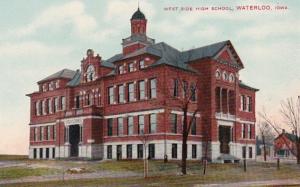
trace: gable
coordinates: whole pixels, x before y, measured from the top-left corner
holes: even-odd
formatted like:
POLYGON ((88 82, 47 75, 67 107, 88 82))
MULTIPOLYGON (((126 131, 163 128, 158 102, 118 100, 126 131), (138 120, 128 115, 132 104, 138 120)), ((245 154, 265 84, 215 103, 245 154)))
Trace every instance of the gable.
POLYGON ((235 50, 233 46, 229 40, 226 45, 220 50, 219 51, 213 58, 221 63, 225 63, 230 65, 234 67, 236 67, 240 69, 244 68, 244 66, 241 60, 235 50))

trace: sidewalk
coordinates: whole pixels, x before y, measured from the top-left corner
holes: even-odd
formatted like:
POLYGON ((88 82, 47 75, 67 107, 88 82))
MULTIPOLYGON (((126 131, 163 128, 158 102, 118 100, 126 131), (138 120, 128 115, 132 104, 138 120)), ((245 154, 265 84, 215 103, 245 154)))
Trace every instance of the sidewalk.
POLYGON ((216 184, 194 185, 194 187, 240 187, 257 186, 268 186, 268 185, 272 186, 293 185, 299 185, 300 187, 300 179, 284 179, 280 180, 276 180, 258 181, 254 181, 240 182, 228 183, 224 184, 220 183, 216 184))

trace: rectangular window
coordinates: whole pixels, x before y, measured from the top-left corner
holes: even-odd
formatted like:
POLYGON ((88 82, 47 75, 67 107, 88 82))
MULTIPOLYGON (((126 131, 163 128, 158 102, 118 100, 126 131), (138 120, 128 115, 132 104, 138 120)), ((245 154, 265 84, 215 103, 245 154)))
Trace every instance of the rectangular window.
POLYGON ((194 144, 192 146, 192 158, 196 158, 197 156, 197 146, 198 145, 194 144))
POLYGON ((43 148, 39 148, 39 158, 42 159, 43 157, 43 148))
POLYGON ((134 70, 134 63, 129 63, 128 66, 128 70, 129 72, 133 72, 134 70))
POLYGON ((251 128, 251 124, 248 124, 248 139, 251 139, 252 135, 251 128))
POLYGON ((188 82, 187 81, 183 81, 183 98, 188 98, 189 97, 188 94, 188 82))
POLYGON ((117 160, 121 160, 122 158, 122 145, 117 145, 117 152, 116 150, 117 156, 116 154, 117 160))
POLYGON ((50 138, 50 126, 46 126, 46 140, 49 140, 50 138))
POLYGON ((128 86, 128 101, 134 101, 134 84, 133 83, 129 83, 128 86))
POLYGON ((155 144, 150 144, 148 145, 149 149, 149 154, 148 158, 151 159, 155 158, 155 144))
POLYGON ((178 97, 179 95, 178 90, 179 92, 178 88, 179 84, 178 79, 174 79, 173 82, 173 95, 174 97, 178 97))
POLYGON ((55 139, 56 141, 56 126, 53 126, 52 129, 53 133, 52 131, 52 136, 54 137, 52 137, 54 141, 55 139))
POLYGON ((111 118, 109 119, 107 119, 107 134, 108 136, 112 136, 113 132, 113 119, 111 118))
POLYGON ((243 94, 242 98, 243 96, 243 111, 246 111, 247 109, 247 108, 246 96, 244 96, 243 94))
POLYGON ((36 159, 37 157, 37 149, 35 147, 33 150, 33 158, 36 159))
POLYGON ((139 100, 141 100, 145 99, 145 81, 139 81, 139 100))
POLYGON ((171 132, 173 133, 177 133, 177 114, 171 114, 171 132))
POLYGON ((118 118, 117 122, 118 122, 117 136, 119 136, 123 135, 123 118, 118 118))
POLYGON ((191 129, 191 133, 192 135, 196 135, 196 118, 193 118, 192 120, 191 129))
POLYGON ((177 144, 172 144, 172 158, 177 158, 177 144))
POLYGON ((246 158, 246 146, 243 146, 242 149, 242 158, 246 158))
POLYGON ((157 80, 155 79, 151 79, 150 82, 150 96, 151 100, 152 98, 156 98, 157 96, 157 80))
POLYGON ((252 98, 249 96, 247 96, 247 111, 250 112, 252 111, 252 98))
POLYGON ((46 100, 43 100, 42 103, 42 114, 45 115, 46 113, 46 100))
POLYGON ((36 141, 37 137, 36 139, 37 133, 37 128, 35 127, 33 127, 33 141, 36 141))
POLYGON ((141 60, 139 63, 139 69, 141 69, 145 68, 145 65, 144 60, 141 60))
POLYGON ((49 156, 49 148, 46 148, 46 157, 48 160, 49 156))
POLYGON ((126 147, 126 151, 127 159, 131 159, 132 157, 132 145, 130 144, 129 143, 126 147))
POLYGON ((119 85, 118 88, 118 103, 123 103, 124 101, 124 86, 123 85, 119 85))
POLYGON ((52 148, 52 158, 55 158, 55 148, 52 148))
POLYGON ((133 118, 134 117, 130 116, 128 118, 128 124, 127 122, 128 126, 128 135, 132 135, 133 133, 133 126, 134 128, 133 118))
POLYGON ((59 105, 58 107, 59 103, 58 105, 59 101, 58 103, 58 97, 55 97, 54 100, 54 113, 58 111, 59 109, 59 105))
POLYGON ((34 141, 37 141, 37 138, 38 130, 36 126, 34 129, 34 141))
POLYGON ((61 99, 61 108, 63 111, 66 110, 66 100, 64 96, 62 96, 61 99))
POLYGON ((246 124, 242 124, 242 138, 246 138, 246 124))
POLYGON ((108 90, 108 100, 109 104, 113 104, 114 102, 114 88, 113 87, 109 87, 108 90))
POLYGON ((78 94, 75 98, 75 108, 78 108, 76 109, 80 108, 80 97, 78 94))
POLYGON ((249 147, 249 158, 252 158, 252 147, 249 147))
POLYGON ((139 134, 144 134, 144 116, 140 115, 139 117, 138 115, 138 122, 139 134))
POLYGON ((195 84, 192 84, 191 87, 191 101, 196 101, 196 88, 195 84))
POLYGON ((43 141, 44 137, 44 128, 42 127, 40 127, 40 141, 43 141))
POLYGON ((155 114, 150 114, 150 124, 149 133, 156 133, 157 121, 157 115, 155 114))
POLYGON ((142 157, 143 159, 143 144, 138 144, 137 147, 137 158, 141 159, 142 157))
POLYGON ((107 148, 107 159, 112 159, 112 145, 108 145, 107 148))
POLYGON ((48 99, 48 112, 51 113, 52 113, 52 99, 50 99, 52 98, 48 99))

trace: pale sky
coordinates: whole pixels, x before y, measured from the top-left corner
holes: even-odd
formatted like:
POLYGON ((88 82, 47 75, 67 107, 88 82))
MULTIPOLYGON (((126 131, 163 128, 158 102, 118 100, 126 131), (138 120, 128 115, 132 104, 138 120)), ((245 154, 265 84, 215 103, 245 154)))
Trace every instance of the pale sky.
MULTIPOLYGON (((130 35, 130 21, 131 16, 137 8, 137 0, 111 0, 107 1, 91 0, 74 1, 64 0, 1 0, 0 5, 0 59, 1 69, 0 78, 1 82, 0 103, 0 154, 27 154, 28 150, 29 128, 29 98, 24 95, 37 90, 37 81, 64 68, 79 69, 81 60, 85 54, 87 49, 92 47, 104 60, 121 51, 121 39, 130 35)), ((140 7, 148 20, 147 34, 158 42, 163 41, 180 50, 184 50, 230 39, 246 68, 241 71, 241 79, 248 84, 260 89, 257 95, 256 109, 260 111, 264 105, 267 112, 279 119, 278 113, 281 100, 288 97, 300 95, 300 4, 298 0, 275 1, 275 0, 256 1, 252 0, 246 1, 174 0, 163 1, 159 0, 140 0, 140 7), (233 7, 234 11, 195 11, 190 12, 182 11, 165 11, 165 7, 180 7, 182 6, 188 7, 219 6, 228 6, 233 7), (274 9, 271 11, 238 11, 234 8, 238 5, 269 5, 274 9), (286 5, 289 10, 275 11, 274 5, 286 5)))

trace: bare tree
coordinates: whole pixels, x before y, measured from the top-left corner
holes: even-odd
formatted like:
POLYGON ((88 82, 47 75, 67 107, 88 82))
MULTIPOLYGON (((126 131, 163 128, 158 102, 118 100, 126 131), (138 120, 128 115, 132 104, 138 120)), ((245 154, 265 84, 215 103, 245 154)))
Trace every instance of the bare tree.
POLYGON ((167 94, 165 95, 169 96, 169 99, 175 101, 170 105, 173 105, 173 107, 177 108, 183 112, 182 133, 182 152, 181 171, 184 176, 186 173, 187 161, 186 163, 187 157, 187 141, 193 125, 196 125, 196 116, 200 111, 197 104, 197 90, 199 82, 196 78, 192 80, 187 78, 188 77, 182 77, 179 73, 176 79, 174 79, 174 85, 171 89, 167 89, 167 94))
MULTIPOLYGON (((282 115, 284 122, 284 124, 288 126, 294 133, 295 137, 295 147, 290 145, 284 137, 283 139, 284 143, 289 150, 297 159, 297 164, 300 164, 300 140, 299 136, 300 124, 300 98, 298 95, 298 99, 295 101, 291 98, 289 98, 282 102, 280 111, 282 115)), ((279 136, 282 132, 280 131, 281 127, 264 112, 260 114, 264 121, 266 123, 272 127, 279 136)))
POLYGON ((143 155, 144 159, 143 157, 144 163, 144 178, 147 178, 148 176, 148 164, 147 153, 146 155, 147 151, 147 148, 149 139, 149 135, 144 133, 143 129, 138 137, 142 143, 143 145, 143 155))
POLYGON ((274 138, 274 137, 273 133, 272 128, 268 123, 264 122, 258 122, 259 134, 259 135, 262 140, 264 157, 264 161, 268 160, 267 159, 267 155, 266 144, 269 143, 269 144, 273 142, 274 138))

